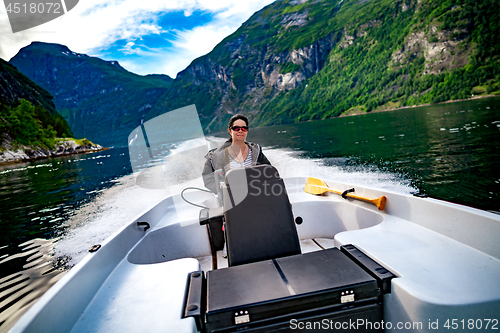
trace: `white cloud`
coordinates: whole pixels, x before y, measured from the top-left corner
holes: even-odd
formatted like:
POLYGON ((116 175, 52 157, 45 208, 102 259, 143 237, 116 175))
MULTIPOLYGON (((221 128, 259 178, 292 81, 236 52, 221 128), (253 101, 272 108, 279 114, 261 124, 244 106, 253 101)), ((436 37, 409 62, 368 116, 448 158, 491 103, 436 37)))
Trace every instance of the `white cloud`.
POLYGON ((40 41, 67 45, 72 51, 97 56, 118 40, 126 40, 128 44, 121 50, 125 54, 158 56, 155 63, 149 64, 144 60, 129 59, 119 61, 128 70, 141 74, 154 73, 163 73, 175 77, 176 73, 186 67, 194 59, 207 53, 225 37, 233 32, 256 11, 274 1, 270 0, 243 1, 236 0, 80 0, 77 6, 65 15, 45 24, 19 33, 13 34, 8 23, 6 12, 0 10, 0 57, 7 60, 14 56, 21 48, 28 45, 33 41, 40 41), (176 39, 172 41, 173 47, 152 49, 145 51, 133 47, 141 37, 153 34, 158 35, 165 31, 157 24, 162 12, 181 11, 190 16, 195 11, 209 12, 213 15, 212 21, 205 25, 196 27, 191 30, 185 30, 180 27, 174 31, 176 39))
POLYGON ((228 26, 221 26, 217 24, 193 28, 195 29, 187 31, 179 31, 178 34, 179 38, 174 42, 174 47, 172 51, 167 53, 167 57, 160 64, 163 73, 172 74, 174 78, 176 73, 185 68, 195 59, 210 52, 217 44, 230 34, 235 31, 234 27, 228 26))

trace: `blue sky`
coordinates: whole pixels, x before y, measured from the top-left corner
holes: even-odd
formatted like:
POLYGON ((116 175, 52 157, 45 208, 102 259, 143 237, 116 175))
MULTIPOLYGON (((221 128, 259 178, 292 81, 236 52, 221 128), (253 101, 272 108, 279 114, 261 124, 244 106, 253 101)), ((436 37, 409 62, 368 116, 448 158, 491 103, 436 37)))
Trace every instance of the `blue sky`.
POLYGON ((98 57, 108 60, 117 60, 125 69, 138 74, 167 74, 174 78, 178 72, 184 69, 195 59, 211 51, 219 42, 232 33, 255 12, 274 1, 268 0, 245 1, 241 0, 80 0, 76 7, 62 16, 48 23, 17 33, 12 33, 4 6, 0 12, 0 57, 8 61, 22 48, 34 41, 39 41, 67 45, 72 51, 98 57))

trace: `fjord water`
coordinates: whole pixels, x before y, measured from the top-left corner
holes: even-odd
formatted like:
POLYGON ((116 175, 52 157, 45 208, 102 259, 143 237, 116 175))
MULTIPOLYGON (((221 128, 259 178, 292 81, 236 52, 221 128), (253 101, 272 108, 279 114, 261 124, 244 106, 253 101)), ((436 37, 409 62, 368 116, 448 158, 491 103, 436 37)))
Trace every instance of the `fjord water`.
POLYGON ((403 109, 398 110, 303 123, 290 126, 278 126, 253 130, 250 138, 265 145, 290 148, 303 151, 303 157, 320 158, 324 166, 335 166, 350 170, 364 167, 368 170, 375 168, 379 170, 399 175, 409 181, 416 190, 413 194, 432 197, 491 211, 500 211, 500 97, 403 109))
MULTIPOLYGON (((500 98, 489 98, 469 101, 413 108, 295 124, 250 129, 247 140, 263 144, 267 156, 283 176, 312 176, 372 187, 442 199, 486 210, 500 212, 500 112, 500 98)), ((5 166, 0 167, 0 290, 0 332, 6 331, 25 310, 65 273, 68 267, 78 262, 92 244, 98 243, 122 226, 127 224, 141 211, 155 204, 162 197, 163 192, 138 188, 135 184, 126 148, 116 148, 101 152, 5 166)))
POLYGON ((77 213, 79 208, 95 199, 98 194, 115 183, 117 178, 131 171, 126 150, 109 150, 91 154, 70 156, 27 163, 0 166, 0 226, 2 230, 0 237, 0 331, 4 331, 20 313, 24 312, 23 308, 30 304, 61 277, 65 269, 66 257, 55 258, 53 249, 64 232, 69 229, 67 221, 77 213))

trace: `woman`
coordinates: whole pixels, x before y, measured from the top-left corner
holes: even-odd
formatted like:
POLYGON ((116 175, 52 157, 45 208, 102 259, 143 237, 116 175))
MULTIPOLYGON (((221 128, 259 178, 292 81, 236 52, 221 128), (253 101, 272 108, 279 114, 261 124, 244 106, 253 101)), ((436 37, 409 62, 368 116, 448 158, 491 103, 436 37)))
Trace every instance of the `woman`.
POLYGON ((246 139, 248 132, 248 118, 242 114, 237 114, 230 119, 228 129, 231 138, 223 144, 223 146, 217 149, 210 150, 206 156, 207 160, 202 173, 205 186, 213 192, 217 194, 217 188, 220 184, 216 184, 214 173, 217 170, 222 170, 225 174, 229 169, 242 168, 262 164, 271 164, 262 151, 261 147, 255 143, 247 142, 246 139))

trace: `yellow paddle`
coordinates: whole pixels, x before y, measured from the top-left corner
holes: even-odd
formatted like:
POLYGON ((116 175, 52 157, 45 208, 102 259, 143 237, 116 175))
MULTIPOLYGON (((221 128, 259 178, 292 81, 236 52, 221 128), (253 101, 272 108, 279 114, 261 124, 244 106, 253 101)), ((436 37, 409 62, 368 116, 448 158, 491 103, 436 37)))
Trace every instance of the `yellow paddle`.
MULTIPOLYGON (((309 177, 306 182, 304 190, 307 193, 318 195, 322 195, 328 192, 332 192, 341 195, 344 193, 342 192, 333 190, 328 187, 326 183, 319 179, 309 177)), ((377 199, 372 199, 359 196, 350 193, 346 193, 345 196, 355 199, 364 201, 372 203, 376 205, 381 212, 384 209, 386 201, 386 197, 382 196, 377 199)))

